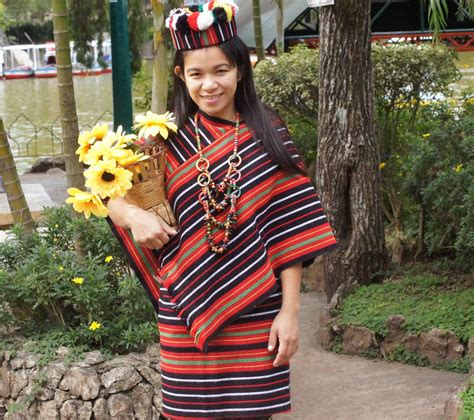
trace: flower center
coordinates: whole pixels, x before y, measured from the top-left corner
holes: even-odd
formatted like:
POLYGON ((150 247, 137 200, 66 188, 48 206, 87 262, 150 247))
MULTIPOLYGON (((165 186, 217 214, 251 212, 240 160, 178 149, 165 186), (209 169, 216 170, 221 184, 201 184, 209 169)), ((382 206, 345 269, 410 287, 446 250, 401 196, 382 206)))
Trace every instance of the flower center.
POLYGON ((101 179, 106 182, 111 182, 115 180, 115 175, 111 173, 104 171, 101 177, 101 179))

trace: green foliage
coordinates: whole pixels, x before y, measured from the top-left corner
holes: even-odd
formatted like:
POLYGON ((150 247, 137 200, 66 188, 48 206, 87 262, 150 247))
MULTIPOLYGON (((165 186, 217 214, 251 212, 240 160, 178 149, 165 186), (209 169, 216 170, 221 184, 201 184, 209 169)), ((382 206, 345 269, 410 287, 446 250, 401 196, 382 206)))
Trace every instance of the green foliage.
POLYGON ((471 381, 466 390, 461 392, 459 396, 463 403, 461 416, 460 416, 459 420, 471 420, 474 416, 474 377, 471 377, 471 381))
POLYGON ((398 344, 388 356, 389 360, 401 362, 407 364, 419 366, 429 366, 429 361, 425 357, 417 353, 411 352, 407 350, 402 346, 398 344))
POLYGON ((142 64, 141 51, 146 41, 152 38, 153 21, 151 16, 146 14, 145 9, 145 3, 141 0, 128 0, 129 14, 128 13, 129 28, 129 40, 131 60, 131 65, 132 73, 135 74, 140 70, 142 64))
POLYGON ((474 289, 471 278, 450 277, 438 275, 424 275, 408 275, 400 279, 393 280, 389 279, 382 284, 374 284, 360 287, 345 299, 342 303, 339 316, 343 324, 364 326, 383 336, 387 334, 385 322, 390 315, 395 314, 403 315, 406 320, 404 326, 406 330, 417 334, 428 331, 435 327, 451 331, 466 343, 474 333, 474 289))
MULTIPOLYGON (((118 243, 111 233, 106 221, 98 219, 85 220, 72 217, 71 210, 67 207, 48 209, 41 231, 27 238, 17 226, 13 231, 13 237, 0 246, 0 325, 18 328, 21 335, 35 342, 34 347, 46 355, 52 355, 58 346, 64 345, 82 350, 101 348, 113 352, 121 352, 143 349, 147 343, 155 341, 157 337, 156 316, 148 297, 139 282, 131 273, 125 262, 118 243), (73 237, 79 234, 86 254, 83 259, 77 259, 73 237), (97 329, 92 328, 95 322, 101 324, 97 329)), ((3 338, 7 345, 13 345, 3 338)))
POLYGON ((51 0, 2 0, 5 7, 5 15, 14 22, 19 23, 25 23, 33 21, 36 22, 43 22, 47 20, 47 16, 51 9, 51 0))
POLYGON ((30 44, 32 39, 36 43, 43 43, 54 40, 53 29, 53 23, 51 20, 43 23, 39 23, 25 22, 21 23, 11 26, 7 29, 6 34, 8 37, 13 39, 13 41, 19 44, 30 44), (31 40, 25 35, 27 33, 31 40))
POLYGON ((104 0, 85 1, 79 0, 68 0, 68 7, 70 31, 71 40, 74 40, 74 49, 77 54, 77 60, 90 69, 94 64, 94 58, 92 49, 90 43, 97 38, 99 42, 99 51, 101 50, 104 33, 110 25, 109 20, 108 1, 104 0))

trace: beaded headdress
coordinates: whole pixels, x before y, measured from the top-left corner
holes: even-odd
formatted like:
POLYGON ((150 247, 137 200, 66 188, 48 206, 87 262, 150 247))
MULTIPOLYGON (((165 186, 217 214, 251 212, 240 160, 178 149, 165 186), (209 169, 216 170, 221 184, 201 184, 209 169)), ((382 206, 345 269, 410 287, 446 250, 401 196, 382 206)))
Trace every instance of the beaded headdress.
POLYGON ((166 27, 170 29, 173 42, 176 50, 190 50, 202 48, 220 44, 229 40, 237 35, 235 17, 239 8, 232 0, 221 0, 219 1, 211 1, 204 4, 192 5, 172 10, 166 21, 166 27))

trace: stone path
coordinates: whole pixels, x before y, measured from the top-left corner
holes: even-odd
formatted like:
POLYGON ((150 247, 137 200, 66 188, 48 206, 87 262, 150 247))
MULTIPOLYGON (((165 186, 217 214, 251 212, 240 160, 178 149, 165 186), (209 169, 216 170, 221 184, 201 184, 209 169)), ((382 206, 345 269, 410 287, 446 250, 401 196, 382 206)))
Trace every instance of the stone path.
POLYGON ((325 301, 325 296, 317 291, 301 294, 301 338, 299 351, 291 361, 291 381, 293 408, 292 414, 274 416, 275 420, 390 420, 398 419, 423 420, 434 420, 443 418, 444 405, 454 387, 461 386, 466 379, 465 375, 406 365, 399 363, 368 359, 355 356, 337 354, 323 350, 318 342, 318 322, 320 310, 325 301))
MULTIPOLYGON (((318 342, 318 323, 320 310, 325 301, 324 295, 317 292, 302 293, 301 322, 302 337, 299 350, 292 360, 292 390, 293 410, 291 414, 273 416, 275 420, 408 420, 434 420, 443 418, 444 405, 451 391, 460 385, 467 379, 467 375, 458 374, 405 365, 400 363, 366 359, 357 356, 341 355, 323 350, 318 342)), ((54 203, 62 203, 67 198, 65 174, 58 171, 48 174, 27 174, 20 177, 23 184, 41 184, 54 203)))

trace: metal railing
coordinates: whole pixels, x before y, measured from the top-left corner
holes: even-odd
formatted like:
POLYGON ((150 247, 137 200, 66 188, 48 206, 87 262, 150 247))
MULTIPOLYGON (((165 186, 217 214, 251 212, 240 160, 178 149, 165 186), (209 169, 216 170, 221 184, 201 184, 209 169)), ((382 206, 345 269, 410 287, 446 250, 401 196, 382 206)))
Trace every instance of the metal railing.
MULTIPOLYGON (((59 116, 48 125, 38 125, 22 112, 8 124, 6 126, 10 146, 14 157, 26 157, 61 156, 64 152, 60 117, 59 116)), ((111 111, 106 110, 94 121, 90 124, 86 124, 80 125, 79 132, 92 129, 93 126, 100 122, 108 122, 113 120, 113 115, 111 111), (104 118, 109 115, 109 118, 104 118)))

